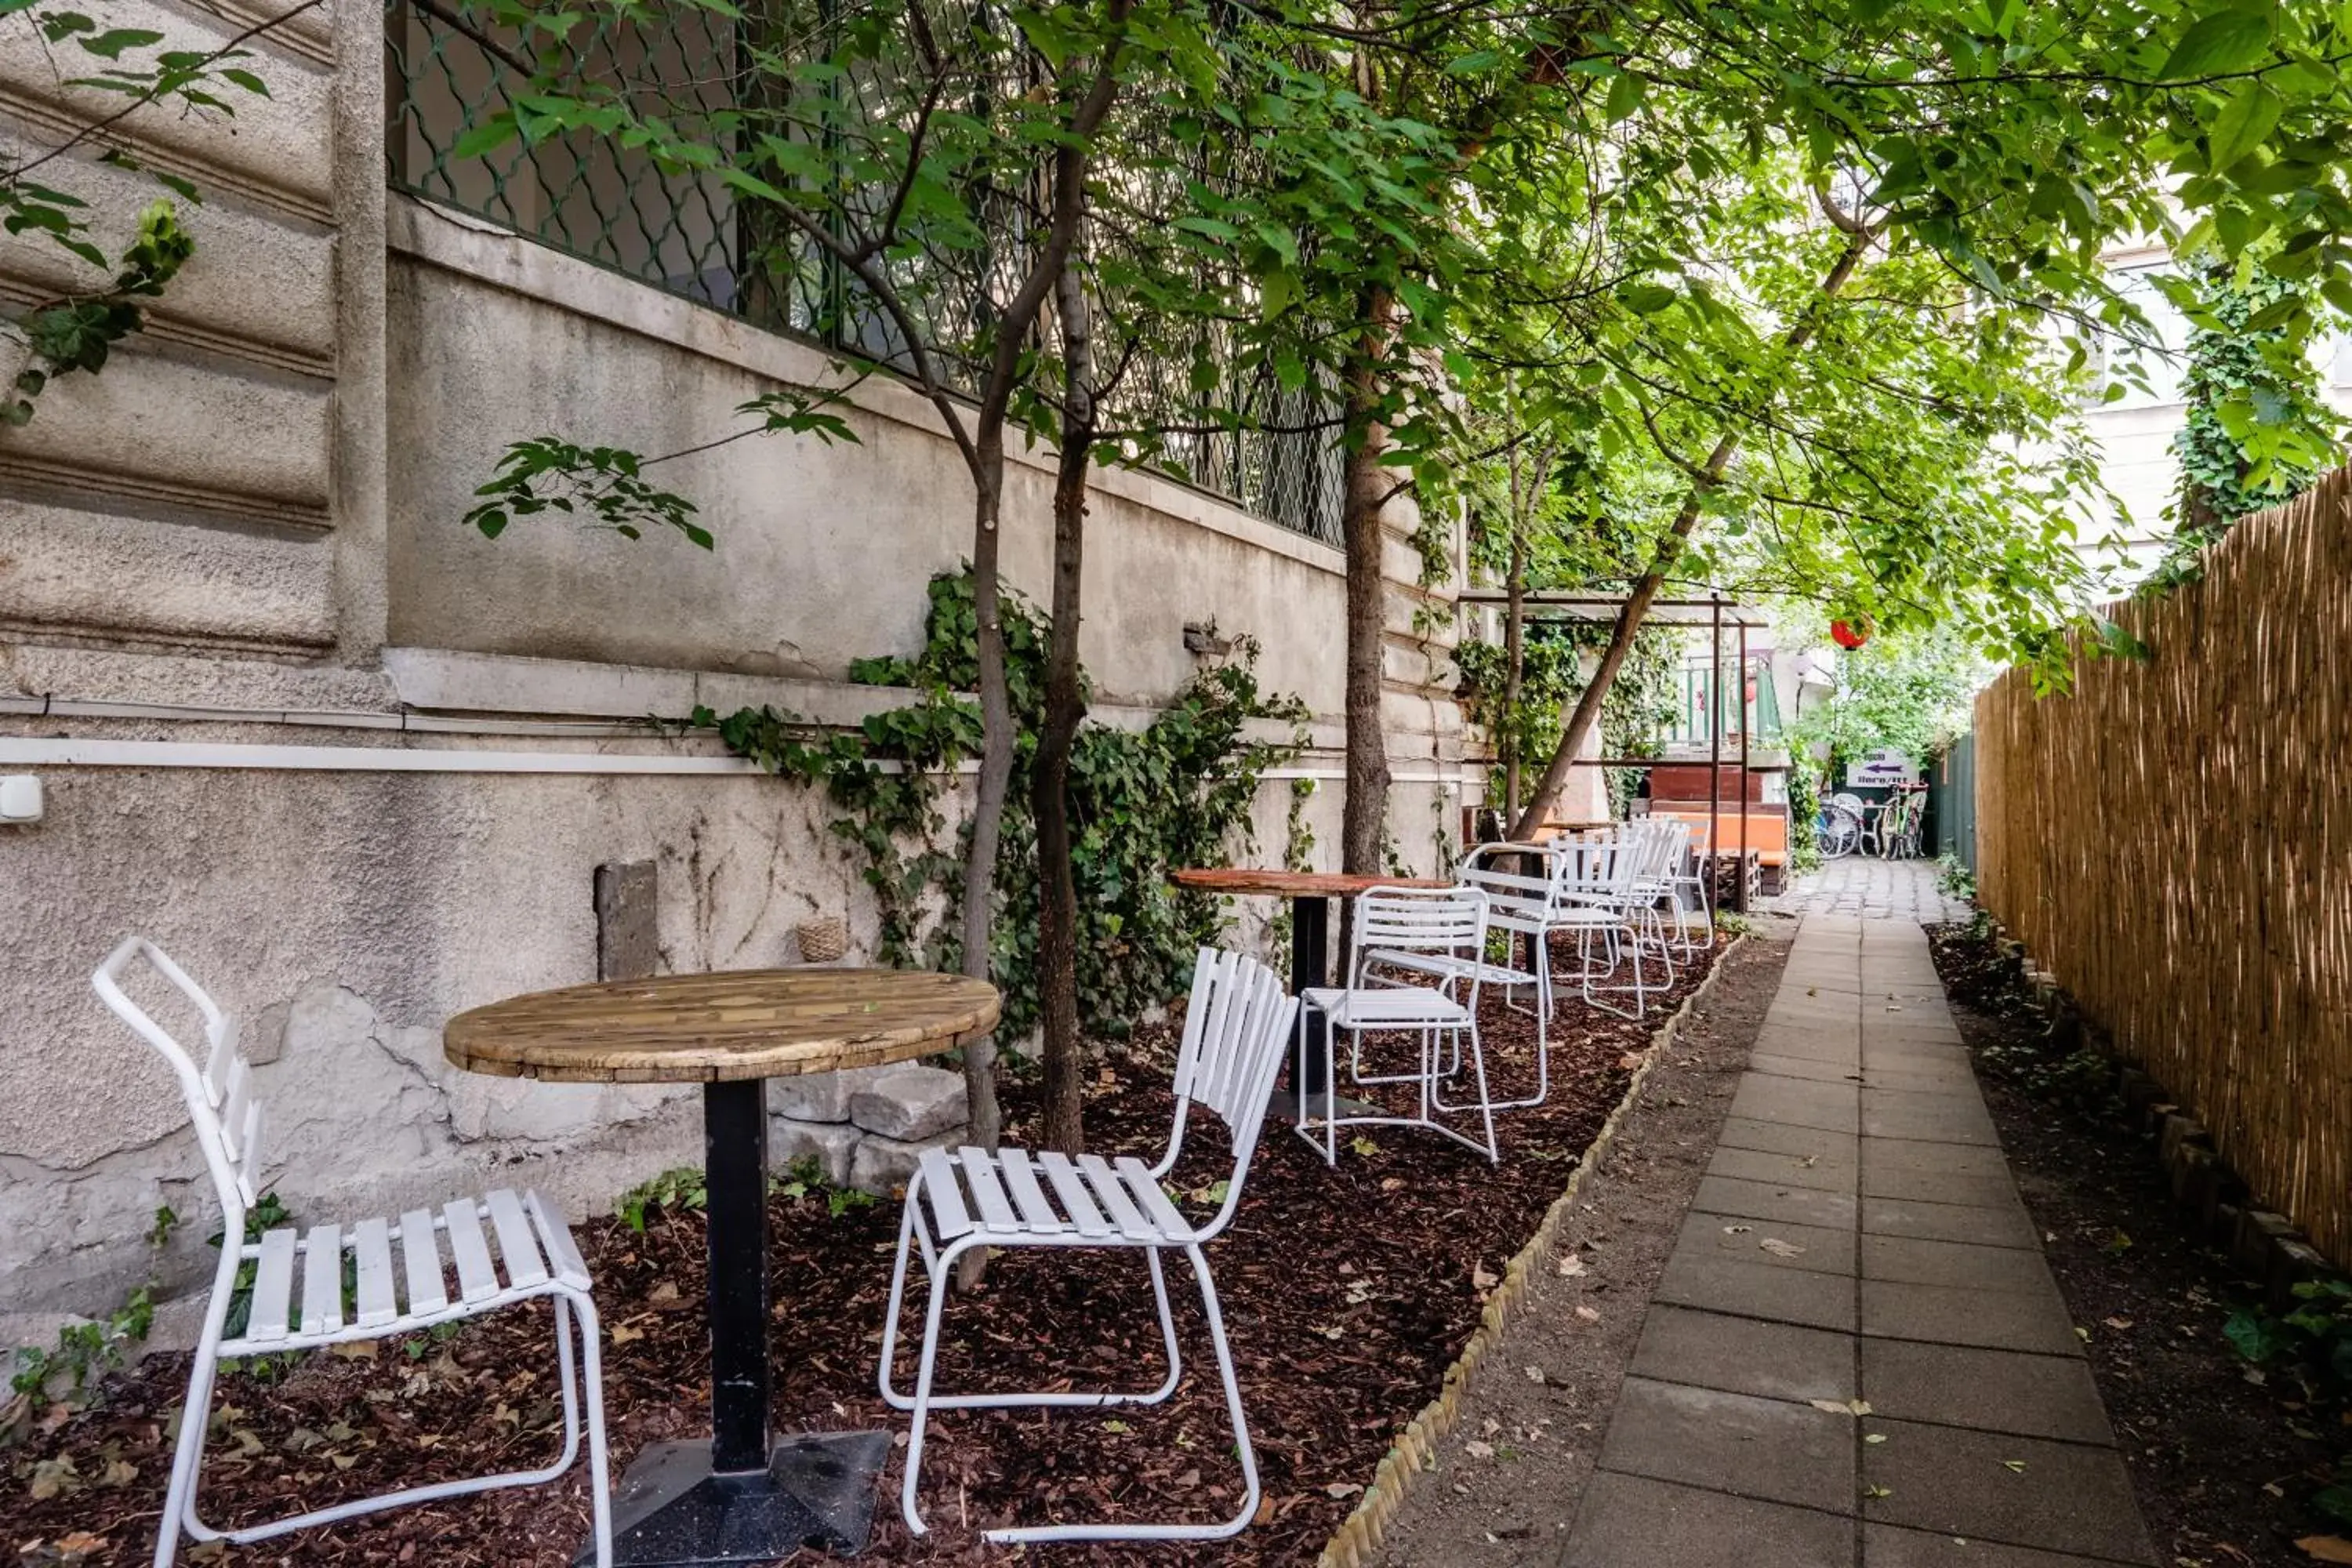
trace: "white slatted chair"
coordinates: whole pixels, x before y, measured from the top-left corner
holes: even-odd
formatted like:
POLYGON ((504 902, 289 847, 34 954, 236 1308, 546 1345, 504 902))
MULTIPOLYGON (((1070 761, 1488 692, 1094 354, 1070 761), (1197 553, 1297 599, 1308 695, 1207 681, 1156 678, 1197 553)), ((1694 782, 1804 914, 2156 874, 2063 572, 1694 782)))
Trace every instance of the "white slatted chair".
POLYGON ((1637 1019, 1644 1015, 1648 993, 1671 986, 1671 970, 1664 978, 1652 979, 1645 966, 1645 954, 1664 943, 1654 900, 1647 898, 1643 873, 1650 862, 1651 847, 1622 833, 1555 839, 1551 849, 1561 859, 1562 898, 1565 904, 1590 910, 1601 916, 1608 966, 1596 973, 1586 959, 1580 994, 1588 1005, 1620 1016, 1637 1019), (1622 963, 1631 971, 1625 984, 1602 984, 1598 982, 1615 976, 1622 963), (1609 995, 1631 995, 1631 1010, 1602 999, 1609 995))
MULTIPOLYGON (((1445 978, 1466 977, 1475 965, 1484 983, 1506 986, 1506 1005, 1533 1015, 1537 1025, 1538 1086, 1531 1098, 1492 1102, 1491 1110, 1503 1110, 1538 1106, 1549 1097, 1548 1026, 1556 1006, 1549 939, 1553 933, 1606 931, 1612 924, 1610 917, 1591 908, 1564 903, 1559 859, 1539 846, 1503 841, 1472 847, 1457 873, 1457 886, 1483 894, 1487 902, 1489 929, 1525 938, 1533 945, 1533 970, 1444 952, 1370 949, 1364 953, 1368 964, 1445 978), (1520 1007, 1507 991, 1528 985, 1535 992, 1533 1009, 1520 1007), (1538 875, 1508 867, 1512 859, 1535 858, 1540 868, 1538 875)), ((1447 1104, 1440 1096, 1433 1100, 1441 1110, 1474 1110, 1473 1106, 1447 1104)))
POLYGON ((573 1318, 579 1321, 597 1565, 611 1562, 611 1530, 597 1321, 584 1264, 558 1209, 538 1193, 504 1190, 386 1218, 269 1230, 256 1243, 242 1243, 248 1212, 260 1196, 262 1111, 247 1059, 234 1048, 234 1026, 212 999, 161 948, 135 934, 120 944, 91 977, 105 1005, 169 1062, 187 1101, 194 1131, 224 1208, 222 1254, 194 1363, 153 1561, 157 1568, 173 1563, 183 1537, 244 1544, 400 1506, 555 1479, 570 1469, 580 1449, 582 1396, 574 1382, 573 1318), (392 1337, 540 1298, 553 1299, 566 1439, 561 1455, 545 1468, 415 1487, 238 1530, 215 1531, 198 1519, 195 1500, 213 1387, 221 1361, 392 1337), (142 958, 192 1004, 202 1017, 208 1047, 205 1067, 122 990, 121 976, 133 959, 142 958), (247 1326, 233 1337, 225 1331, 239 1271, 247 1262, 256 1266, 247 1326), (442 1254, 444 1240, 457 1276, 454 1297, 442 1254))
POLYGON ((1173 1080, 1176 1106, 1170 1144, 1158 1163, 1003 1149, 926 1150, 908 1190, 877 1374, 879 1393, 893 1407, 913 1413, 901 1489, 901 1511, 912 1534, 925 1534, 917 1497, 927 1423, 932 1410, 1023 1406, 1080 1407, 1161 1403, 1174 1392, 1182 1373, 1178 1341, 1160 1261, 1162 1251, 1181 1251, 1196 1275, 1246 1486, 1241 1509, 1227 1521, 1199 1524, 1073 1524, 990 1531, 990 1542, 1211 1540, 1236 1535, 1255 1516, 1260 1483, 1218 1299, 1202 1247, 1227 1226, 1235 1213, 1297 1006, 1274 972, 1244 956, 1202 949, 1173 1080), (975 1247, 1141 1248, 1150 1268, 1168 1361, 1166 1376, 1145 1391, 938 1394, 933 1383, 944 1296, 961 1256, 975 1247), (1221 1208, 1204 1223, 1186 1219, 1160 1185, 1181 1154, 1190 1107, 1196 1102, 1216 1112, 1229 1129, 1235 1161, 1221 1208), (891 1383, 898 1322, 911 1257, 919 1246, 930 1290, 915 1390, 903 1394, 891 1383))
POLYGON ((1306 1009, 1321 1012, 1324 1077, 1331 1091, 1319 1119, 1302 1113, 1296 1131, 1335 1166, 1338 1133, 1342 1126, 1411 1126, 1436 1131, 1500 1163, 1476 1016, 1479 993, 1490 973, 1507 973, 1523 984, 1530 976, 1490 964, 1485 958, 1490 900, 1478 888, 1426 889, 1384 887, 1369 889, 1356 900, 1346 985, 1309 989, 1302 994, 1295 1084, 1308 1083, 1306 1009), (1419 1089, 1416 1115, 1339 1115, 1336 1073, 1336 1035, 1342 1030, 1351 1036, 1351 1074, 1359 1084, 1411 1082, 1419 1089), (1389 1031, 1420 1036, 1418 1064, 1412 1072, 1377 1077, 1361 1071, 1362 1037, 1389 1031), (1376 973, 1381 966, 1398 967, 1414 956, 1425 959, 1439 983, 1433 986, 1386 984, 1376 973), (1466 1054, 1478 1094, 1475 1103, 1446 1104, 1439 1092, 1442 1080, 1457 1075, 1466 1054), (1437 1120, 1442 1111, 1475 1111, 1483 1121, 1484 1141, 1475 1140, 1437 1120))
POLYGON ((1717 935, 1710 910, 1706 881, 1714 868, 1706 826, 1685 823, 1686 841, 1684 851, 1674 865, 1670 884, 1677 942, 1687 958, 1715 947, 1717 935), (1690 933, 1694 924, 1701 934, 1696 941, 1690 933))

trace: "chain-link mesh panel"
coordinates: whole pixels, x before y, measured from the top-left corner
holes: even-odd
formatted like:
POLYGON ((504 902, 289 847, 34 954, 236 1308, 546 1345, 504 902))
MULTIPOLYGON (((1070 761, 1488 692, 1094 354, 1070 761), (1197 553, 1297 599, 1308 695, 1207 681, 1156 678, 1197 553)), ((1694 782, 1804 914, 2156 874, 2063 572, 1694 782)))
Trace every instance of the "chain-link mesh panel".
MULTIPOLYGON (((458 156, 460 140, 509 105, 530 76, 523 43, 460 16, 441 0, 391 0, 387 7, 389 176, 394 187, 481 216, 667 291, 905 374, 913 370, 906 332, 831 256, 764 204, 739 201, 711 173, 668 171, 600 137, 576 134, 507 144, 485 155, 458 156)), ((1109 395, 1106 425, 1162 434, 1154 465, 1287 529, 1339 543, 1342 460, 1331 395, 1317 389, 1284 390, 1269 374, 1244 379, 1222 334, 1199 346, 1221 381, 1209 401, 1242 414, 1238 431, 1203 416, 1191 363, 1139 362, 1109 395)), ((778 90, 774 79, 749 68, 739 23, 709 7, 688 6, 598 16, 564 41, 588 73, 616 81, 681 120, 730 108, 739 92, 778 90)), ((889 278, 928 342, 977 341, 996 301, 1011 294, 1029 254, 1037 205, 1032 191, 982 192, 990 243, 980 251, 889 257, 889 278)), ((845 78, 835 90, 882 100, 889 84, 845 78)), ((972 83, 973 92, 1022 92, 1034 84, 1012 79, 972 83)), ((971 367, 949 363, 942 377, 969 389, 971 367)))

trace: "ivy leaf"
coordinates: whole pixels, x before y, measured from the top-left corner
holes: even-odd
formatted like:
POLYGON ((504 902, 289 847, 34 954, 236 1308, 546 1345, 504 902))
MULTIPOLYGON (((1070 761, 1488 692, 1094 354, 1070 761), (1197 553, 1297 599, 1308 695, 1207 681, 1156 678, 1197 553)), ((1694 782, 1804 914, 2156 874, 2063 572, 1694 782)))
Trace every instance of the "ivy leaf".
POLYGON ((1630 73, 1617 75, 1612 81, 1604 107, 1605 120, 1612 125, 1629 119, 1640 107, 1646 92, 1646 82, 1642 77, 1630 73))

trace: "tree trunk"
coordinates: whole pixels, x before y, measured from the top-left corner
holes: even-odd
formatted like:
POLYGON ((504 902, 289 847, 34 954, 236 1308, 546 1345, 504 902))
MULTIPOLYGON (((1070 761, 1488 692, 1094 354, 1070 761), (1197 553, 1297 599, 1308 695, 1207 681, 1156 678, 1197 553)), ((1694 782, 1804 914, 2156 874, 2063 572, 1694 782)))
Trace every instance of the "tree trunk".
MULTIPOLYGON (((1519 841, 1532 840, 1549 815, 1586 739, 1597 722, 1605 698, 1630 651, 1649 608, 1702 513, 1706 499, 1718 484, 1744 440, 1744 426, 1725 430, 1706 460, 1693 470, 1690 485, 1673 525, 1661 536, 1648 569, 1623 603, 1593 677, 1580 695, 1553 755, 1529 803, 1511 826, 1509 837, 1519 841)), ((1817 306, 1835 297, 1850 280, 1876 231, 1840 222, 1849 240, 1821 286, 1817 306)), ((1806 311, 1783 335, 1781 349, 1788 355, 1801 350, 1819 329, 1822 313, 1819 308, 1806 311)))
POLYGON ((1378 385, 1393 306, 1384 292, 1374 291, 1362 318, 1374 324, 1362 345, 1348 392, 1344 427, 1358 442, 1347 454, 1344 477, 1342 527, 1346 574, 1345 721, 1346 732, 1345 794, 1341 842, 1343 871, 1369 876, 1381 872, 1390 775, 1382 713, 1385 603, 1383 502, 1393 485, 1392 471, 1381 463, 1388 446, 1386 427, 1374 416, 1380 404, 1378 385))
POLYGON ((1065 414, 1054 497, 1055 534, 1050 630, 1043 721, 1032 787, 1041 885, 1037 961, 1043 1019, 1045 1066, 1044 1146, 1075 1155, 1083 1150, 1081 1045, 1076 973, 1077 912, 1067 795, 1069 768, 1076 734, 1086 711, 1079 661, 1083 558, 1089 450, 1095 426, 1089 306, 1074 260, 1065 265, 1055 293, 1064 346, 1065 414))
MULTIPOLYGON (((1000 560, 1002 489, 1004 457, 1001 425, 982 430, 978 441, 973 567, 979 693, 983 731, 982 753, 965 862, 961 930, 963 974, 985 981, 992 979, 992 935, 996 861, 1015 747, 1014 721, 1010 704, 1001 609, 1000 560)), ((995 1089, 996 1041, 986 1036, 964 1047, 971 1143, 993 1150, 1002 1137, 1002 1118, 995 1089)))
POLYGON ((1505 637, 1506 675, 1498 749, 1506 764, 1506 820, 1515 821, 1519 812, 1522 761, 1518 749, 1517 715, 1524 683, 1524 627, 1528 548, 1526 530, 1520 522, 1516 472, 1513 485, 1510 553, 1506 583, 1507 595, 1505 637))

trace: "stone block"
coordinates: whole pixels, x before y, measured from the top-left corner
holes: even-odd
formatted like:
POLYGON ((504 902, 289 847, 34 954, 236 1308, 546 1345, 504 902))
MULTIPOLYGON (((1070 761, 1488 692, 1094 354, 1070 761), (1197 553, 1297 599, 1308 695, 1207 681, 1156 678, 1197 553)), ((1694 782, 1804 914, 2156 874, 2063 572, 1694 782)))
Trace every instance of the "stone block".
POLYGON ((838 1187, 852 1184, 855 1156, 863 1138, 857 1130, 847 1122, 802 1121, 782 1116, 772 1116, 770 1134, 771 1169, 780 1174, 788 1173, 794 1162, 814 1158, 827 1184, 838 1187))
POLYGON ((2210 1139, 2200 1122, 2175 1109, 2164 1118, 2160 1125, 2158 1152, 2160 1159, 2168 1169, 2174 1165, 2182 1148, 2198 1145, 2210 1146, 2210 1139))
POLYGON ((2168 1181, 2176 1204, 2192 1215, 2200 1213, 2212 1191, 2219 1159, 2210 1148, 2196 1142, 2183 1142, 2175 1146, 2167 1157, 2168 1181))
POLYGON ((2298 1239, 2282 1239, 2274 1245, 2267 1282, 2269 1298, 2273 1310, 2284 1313, 2301 1305, 2293 1291, 2296 1285, 2326 1277, 2331 1271, 2326 1258, 2309 1245, 2298 1239))
POLYGON ((887 1139, 915 1143, 968 1121, 965 1083, 960 1073, 939 1068, 911 1066, 893 1068, 857 1088, 849 1095, 849 1118, 861 1129, 887 1139))
POLYGON ((2271 1269, 2273 1247, 2280 1241, 2301 1238, 2301 1233, 2284 1215, 2249 1206, 2241 1212, 2238 1226, 2231 1246, 2232 1260, 2246 1273, 2258 1279, 2267 1279, 2271 1269))
POLYGON ((911 1179, 923 1151, 929 1148, 953 1148, 964 1137, 964 1128, 960 1125, 943 1133, 911 1142, 877 1135, 864 1137, 856 1145, 847 1184, 877 1195, 887 1195, 911 1179))
POLYGON ((658 931, 658 883, 656 861, 645 860, 598 865, 593 878, 593 902, 597 923, 598 978, 606 982, 648 978, 656 973, 659 963, 658 931))
POLYGON ((843 1069, 839 1071, 769 1079, 767 1103, 772 1115, 809 1122, 848 1122, 851 1097, 876 1079, 897 1069, 887 1067, 843 1069))

